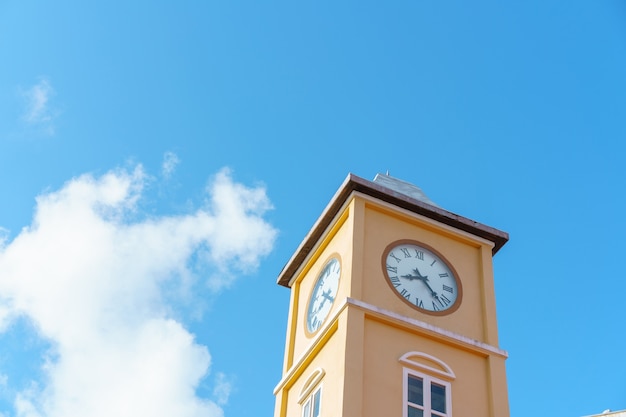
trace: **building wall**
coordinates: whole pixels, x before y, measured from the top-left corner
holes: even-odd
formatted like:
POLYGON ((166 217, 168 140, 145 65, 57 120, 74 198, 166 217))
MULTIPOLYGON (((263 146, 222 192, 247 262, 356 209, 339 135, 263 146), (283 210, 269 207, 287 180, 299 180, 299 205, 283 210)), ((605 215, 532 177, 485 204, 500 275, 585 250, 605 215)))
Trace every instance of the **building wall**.
POLYGON ((477 340, 497 346, 497 334, 491 253, 492 244, 464 233, 437 224, 433 221, 414 214, 392 211, 382 204, 364 200, 362 205, 365 222, 362 255, 355 258, 355 262, 362 262, 363 276, 358 278, 362 281, 362 293, 351 295, 377 306, 394 311, 405 316, 419 319, 477 340), (425 314, 416 310, 404 302, 392 291, 383 275, 383 265, 382 254, 388 245, 401 239, 412 239, 432 248, 444 257, 457 273, 462 285, 463 295, 461 305, 457 311, 443 316, 434 316, 425 314))
POLYGON ((284 375, 275 392, 277 398, 276 417, 297 417, 302 413, 298 398, 313 376, 322 370, 322 408, 324 416, 371 417, 386 415, 402 416, 403 366, 398 360, 408 352, 424 352, 447 364, 456 375, 451 382, 453 416, 509 417, 504 360, 506 356, 498 347, 492 265, 492 243, 357 193, 348 201, 297 272, 291 286, 292 294, 285 352, 284 375), (463 289, 462 301, 457 311, 447 315, 433 316, 416 310, 401 300, 387 283, 383 273, 382 255, 389 244, 402 239, 412 239, 434 249, 455 269, 463 289), (342 272, 337 296, 327 320, 316 334, 309 334, 305 327, 309 297, 319 273, 331 255, 341 258, 342 272), (389 314, 400 319, 388 319, 389 314))
POLYGON ((312 376, 321 371, 324 375, 319 382, 314 385, 313 392, 317 387, 322 386, 322 411, 324 416, 341 415, 343 401, 344 365, 345 325, 341 326, 337 325, 328 339, 322 341, 323 345, 319 347, 319 352, 310 356, 311 360, 300 367, 292 385, 288 387, 285 394, 287 398, 285 410, 286 414, 275 413, 276 416, 301 416, 301 394, 312 376))
POLYGON ((290 322, 288 326, 287 344, 285 352, 285 370, 289 368, 293 362, 298 360, 310 347, 318 337, 320 332, 311 335, 306 328, 307 313, 310 296, 318 276, 327 261, 334 256, 339 257, 342 269, 337 296, 327 319, 321 328, 326 327, 337 313, 341 303, 348 295, 351 275, 352 241, 352 222, 348 221, 350 214, 349 208, 338 219, 330 231, 322 240, 316 250, 312 251, 312 255, 295 278, 291 291, 290 322))
POLYGON ((405 353, 415 351, 428 353, 449 365, 457 377, 452 382, 452 410, 454 416, 488 416, 493 415, 489 409, 489 389, 493 388, 489 382, 486 358, 482 356, 451 347, 436 341, 423 338, 416 338, 415 334, 405 329, 397 329, 376 320, 366 319, 364 367, 365 371, 364 387, 365 411, 364 417, 386 415, 402 416, 403 374, 404 365, 398 361, 405 353))

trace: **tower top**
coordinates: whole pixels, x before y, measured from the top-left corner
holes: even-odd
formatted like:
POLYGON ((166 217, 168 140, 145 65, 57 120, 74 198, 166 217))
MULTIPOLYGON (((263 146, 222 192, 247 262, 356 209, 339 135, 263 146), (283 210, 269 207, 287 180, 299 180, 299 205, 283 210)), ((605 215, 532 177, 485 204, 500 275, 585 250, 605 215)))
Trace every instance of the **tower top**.
POLYGON ((288 288, 292 277, 323 234, 343 205, 353 193, 357 192, 383 201, 485 239, 493 243, 492 255, 496 253, 508 240, 508 233, 499 230, 453 213, 439 207, 428 198, 419 187, 384 174, 377 174, 373 182, 352 174, 348 175, 302 242, 278 276, 277 283, 288 288))
POLYGON ((429 199, 423 191, 419 187, 409 183, 390 176, 388 174, 382 174, 378 173, 375 177, 373 182, 417 200, 423 202, 432 206, 439 207, 439 206, 429 199))

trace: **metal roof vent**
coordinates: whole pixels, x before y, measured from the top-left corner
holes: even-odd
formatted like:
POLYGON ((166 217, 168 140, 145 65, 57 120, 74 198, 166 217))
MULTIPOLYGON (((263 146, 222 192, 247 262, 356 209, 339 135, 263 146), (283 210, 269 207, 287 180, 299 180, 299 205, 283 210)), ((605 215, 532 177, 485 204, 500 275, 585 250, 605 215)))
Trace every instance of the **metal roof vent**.
POLYGON ((425 193, 418 187, 409 183, 390 176, 386 174, 382 174, 378 173, 374 178, 373 182, 412 198, 430 205, 437 207, 440 207, 427 197, 425 193))

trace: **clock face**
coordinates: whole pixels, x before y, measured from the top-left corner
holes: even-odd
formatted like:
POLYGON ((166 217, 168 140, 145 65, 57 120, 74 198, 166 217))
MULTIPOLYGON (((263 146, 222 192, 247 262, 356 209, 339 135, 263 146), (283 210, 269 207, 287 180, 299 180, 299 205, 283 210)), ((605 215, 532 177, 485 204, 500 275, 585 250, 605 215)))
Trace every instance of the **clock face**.
POLYGON ((339 259, 332 257, 325 265, 319 274, 311 295, 308 305, 307 314, 307 330, 312 333, 318 330, 328 315, 330 311, 337 294, 338 287, 341 270, 339 259))
POLYGON ((402 241, 391 244, 384 253, 382 260, 384 274, 391 287, 403 300, 421 311, 435 315, 449 314, 458 308, 461 301, 462 291, 461 284, 451 266, 440 256, 432 250, 419 243, 411 241, 402 241))

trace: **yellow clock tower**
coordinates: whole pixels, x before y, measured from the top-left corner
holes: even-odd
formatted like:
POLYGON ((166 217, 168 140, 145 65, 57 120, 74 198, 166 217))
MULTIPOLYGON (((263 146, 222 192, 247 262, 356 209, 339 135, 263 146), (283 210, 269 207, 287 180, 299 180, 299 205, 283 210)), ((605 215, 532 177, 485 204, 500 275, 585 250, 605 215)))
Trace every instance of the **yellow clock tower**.
POLYGON ((279 275, 277 283, 291 289, 287 334, 282 377, 275 389, 275 417, 466 417, 509 417, 505 367, 507 353, 498 346, 492 256, 509 240, 506 233, 436 207, 417 187, 386 175, 378 174, 372 182, 350 174, 279 275))

